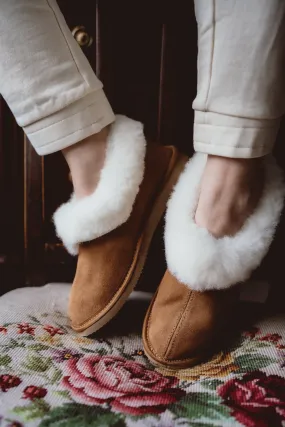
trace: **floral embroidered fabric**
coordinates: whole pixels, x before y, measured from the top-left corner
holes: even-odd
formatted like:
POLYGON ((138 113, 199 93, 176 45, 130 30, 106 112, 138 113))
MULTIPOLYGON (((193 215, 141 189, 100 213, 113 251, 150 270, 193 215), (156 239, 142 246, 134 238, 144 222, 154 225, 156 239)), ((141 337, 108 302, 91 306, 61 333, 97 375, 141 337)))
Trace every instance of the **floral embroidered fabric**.
MULTIPOLYGON (((285 421, 285 315, 268 318, 245 330, 235 346, 225 353, 221 353, 205 364, 179 372, 157 370, 149 363, 144 354, 139 333, 119 333, 120 327, 117 320, 116 334, 110 328, 91 338, 76 336, 70 329, 65 316, 69 285, 49 285, 42 288, 16 290, 0 298, 0 426, 7 427, 78 427, 144 427, 202 427, 211 426, 282 427, 285 421)), ((132 316, 136 316, 136 310, 132 310, 132 316)))

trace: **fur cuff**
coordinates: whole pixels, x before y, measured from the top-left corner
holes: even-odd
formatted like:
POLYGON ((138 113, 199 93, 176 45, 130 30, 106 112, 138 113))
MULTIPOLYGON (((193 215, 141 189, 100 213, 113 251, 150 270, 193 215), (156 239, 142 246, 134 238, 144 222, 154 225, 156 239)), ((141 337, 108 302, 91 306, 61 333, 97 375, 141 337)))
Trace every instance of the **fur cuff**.
POLYGON ((114 124, 112 125, 108 139, 105 164, 102 170, 99 183, 94 193, 78 201, 73 193, 70 201, 62 205, 54 214, 54 221, 58 237, 62 240, 69 253, 74 255, 78 253, 78 244, 92 240, 106 234, 126 222, 129 217, 144 174, 144 161, 146 149, 146 144, 142 124, 123 116, 118 115, 114 124))
POLYGON ((225 237, 218 239, 214 237, 204 228, 198 227, 194 220, 196 208, 198 201, 200 183, 207 158, 207 154, 197 153, 187 164, 184 171, 181 175, 169 201, 166 216, 165 241, 167 265, 170 271, 177 279, 194 290, 199 291, 228 288, 233 285, 246 280, 258 266, 266 254, 273 239, 274 233, 282 210, 285 191, 284 192, 283 174, 271 156, 265 157, 265 166, 266 172, 264 193, 255 211, 248 219, 240 231, 234 237, 225 237))

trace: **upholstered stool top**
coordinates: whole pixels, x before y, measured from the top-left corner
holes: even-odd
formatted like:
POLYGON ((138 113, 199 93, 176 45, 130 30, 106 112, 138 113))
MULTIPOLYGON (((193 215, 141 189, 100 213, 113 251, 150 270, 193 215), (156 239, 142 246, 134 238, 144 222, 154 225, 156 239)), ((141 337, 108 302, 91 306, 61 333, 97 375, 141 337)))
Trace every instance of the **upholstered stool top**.
POLYGON ((285 422, 285 314, 266 318, 246 328, 229 351, 217 355, 209 362, 194 368, 179 372, 161 372, 149 364, 143 352, 140 333, 143 316, 148 303, 148 297, 135 293, 118 317, 108 326, 91 338, 84 338, 74 335, 65 316, 70 285, 52 284, 39 288, 25 288, 13 291, 0 297, 0 426, 55 427, 89 426, 98 427, 127 427, 236 426, 249 426, 276 427, 285 422))

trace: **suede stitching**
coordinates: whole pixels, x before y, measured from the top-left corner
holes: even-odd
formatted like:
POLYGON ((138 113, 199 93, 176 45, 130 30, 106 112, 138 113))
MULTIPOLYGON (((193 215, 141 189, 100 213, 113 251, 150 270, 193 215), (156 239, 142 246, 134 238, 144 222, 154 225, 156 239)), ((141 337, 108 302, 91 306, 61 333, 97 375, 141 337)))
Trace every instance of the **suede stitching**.
POLYGON ((179 334, 179 332, 183 323, 183 321, 188 311, 187 309, 190 305, 190 308, 189 312, 190 314, 193 308, 193 303, 191 306, 191 304, 195 298, 195 293, 190 290, 188 300, 186 305, 184 309, 180 319, 177 325, 176 330, 174 330, 172 342, 170 340, 169 344, 169 348, 167 349, 166 356, 166 360, 171 357, 170 356, 172 351, 176 340, 179 334))
MULTIPOLYGON (((115 301, 122 295, 120 295, 127 287, 130 277, 133 274, 132 267, 136 263, 137 255, 140 245, 141 245, 142 237, 140 237, 138 242, 136 246, 134 255, 132 259, 131 265, 125 278, 124 282, 126 282, 126 285, 120 287, 114 296, 110 301, 105 307, 107 310, 112 307, 114 301, 115 301)), ((73 325, 74 330, 75 329, 79 329, 86 328, 90 326, 89 323, 97 320, 97 318, 100 314, 100 312, 93 316, 87 320, 83 323, 75 325, 73 325)))
MULTIPOLYGON (((179 313, 177 317, 178 318, 178 322, 176 323, 175 324, 171 331, 167 340, 166 350, 165 350, 164 354, 166 355, 168 350, 169 344, 170 346, 171 339, 179 323, 184 311, 186 308, 189 301, 189 297, 191 297, 189 295, 186 301, 186 302, 179 313)), ((148 343, 150 348, 155 355, 155 356, 159 358, 158 354, 155 351, 150 343, 149 334, 150 325, 152 316, 152 310, 157 294, 156 294, 153 301, 149 317, 147 325, 147 329, 148 343)), ((188 292, 191 294, 191 291, 188 292)))
POLYGON ((166 361, 170 365, 174 364, 173 365, 177 362, 185 362, 194 361, 198 360, 198 357, 187 358, 181 359, 168 360, 166 359, 160 358, 154 350, 149 340, 149 326, 153 304, 156 297, 156 295, 155 295, 152 303, 149 309, 149 314, 147 318, 146 329, 146 342, 149 348, 157 359, 159 361, 166 361))

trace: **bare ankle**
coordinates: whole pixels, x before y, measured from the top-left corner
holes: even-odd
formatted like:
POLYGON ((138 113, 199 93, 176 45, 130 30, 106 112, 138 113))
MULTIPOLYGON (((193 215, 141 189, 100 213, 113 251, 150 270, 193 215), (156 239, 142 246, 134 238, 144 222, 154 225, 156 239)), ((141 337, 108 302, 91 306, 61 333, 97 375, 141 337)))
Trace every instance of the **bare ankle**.
POLYGON ((252 213, 256 207, 262 194, 263 186, 263 159, 229 159, 213 156, 209 156, 203 176, 201 184, 201 189, 195 219, 198 226, 205 228, 216 237, 222 237, 228 235, 234 235, 241 229, 247 219, 252 213))
POLYGON ((77 198, 81 198, 90 195, 97 187, 100 177, 101 171, 104 165, 106 152, 107 140, 109 132, 109 127, 106 127, 99 132, 86 138, 78 143, 63 150, 63 154, 67 162, 70 169, 74 188, 74 191, 77 198))

